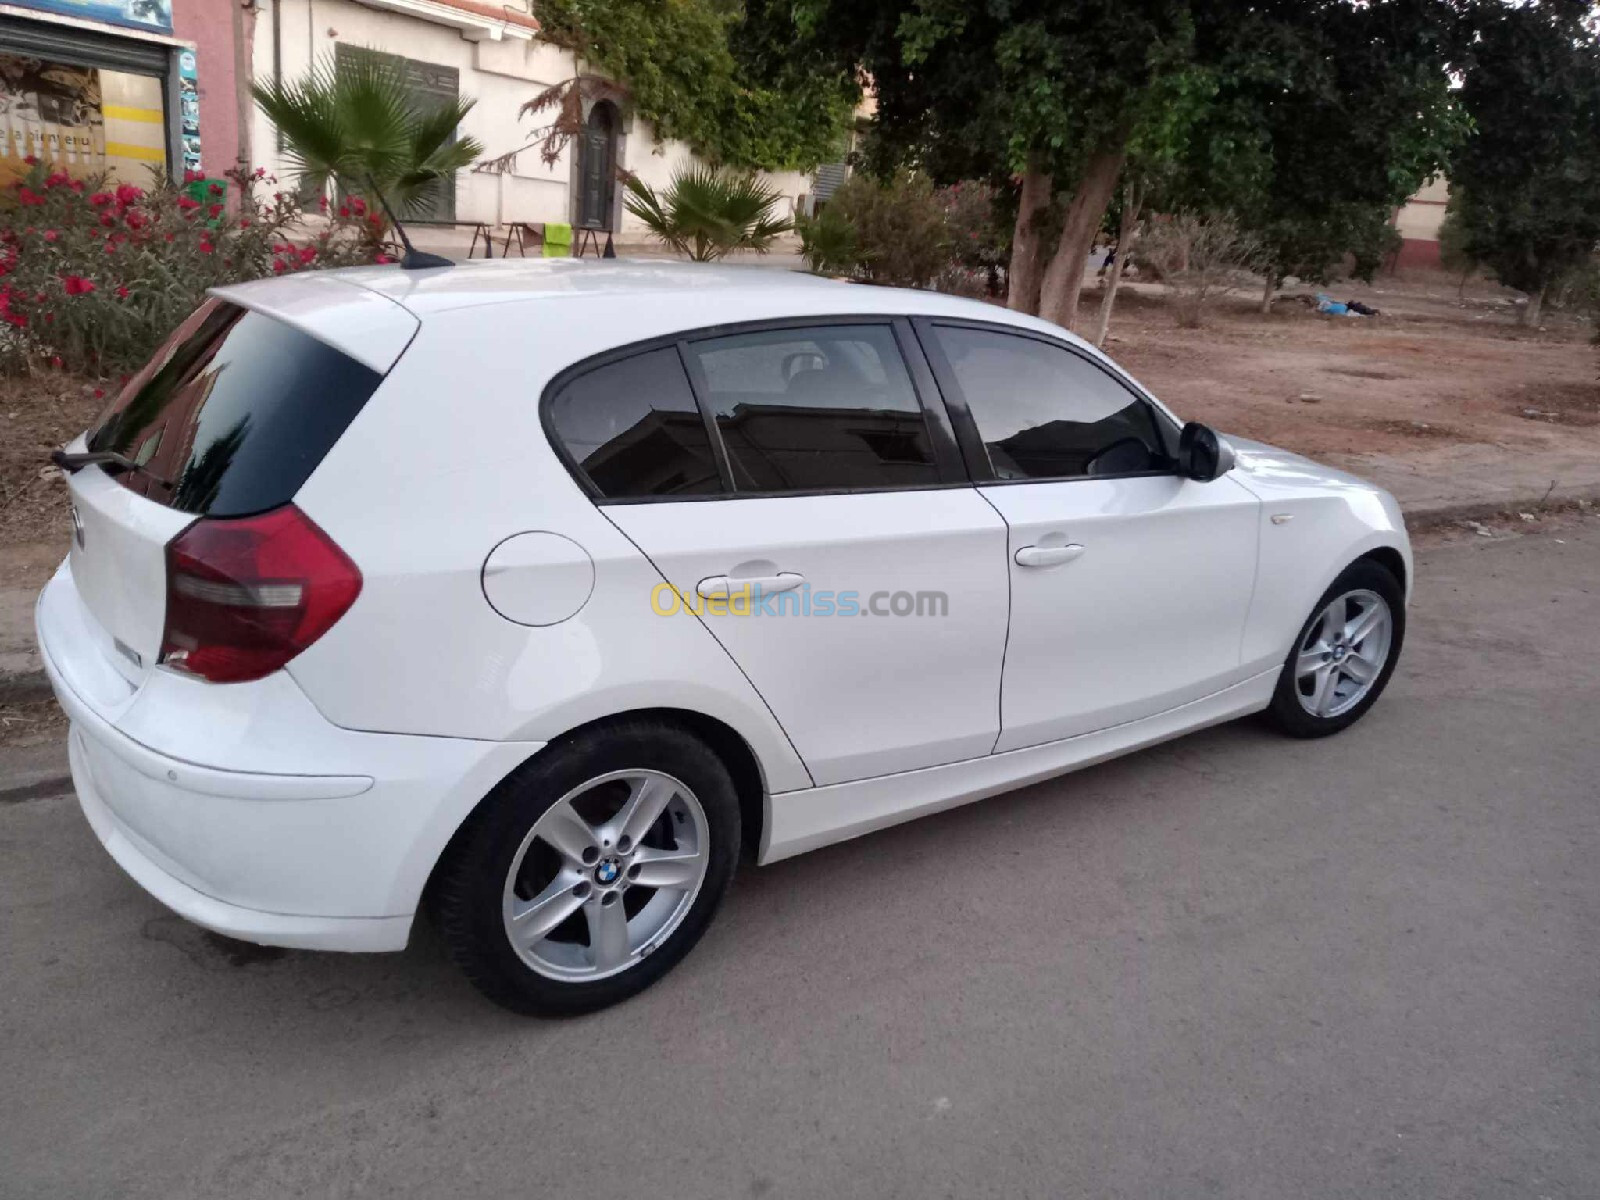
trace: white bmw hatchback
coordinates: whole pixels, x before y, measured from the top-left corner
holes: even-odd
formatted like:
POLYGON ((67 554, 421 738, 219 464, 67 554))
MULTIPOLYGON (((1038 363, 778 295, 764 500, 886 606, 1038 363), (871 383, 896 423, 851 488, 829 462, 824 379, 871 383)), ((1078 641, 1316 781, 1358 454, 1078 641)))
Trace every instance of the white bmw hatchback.
POLYGON ((1400 651, 1412 560, 1398 509, 1383 491, 1290 454, 1186 426, 1102 355, 1049 323, 934 293, 855 287, 772 270, 541 260, 309 274, 222 289, 186 322, 87 435, 67 448, 75 544, 38 601, 37 630, 58 699, 71 717, 71 769, 86 818, 113 858, 152 895, 199 925, 256 943, 356 951, 400 950, 420 909, 434 912, 453 956, 488 997, 521 1012, 587 1011, 638 992, 680 960, 708 927, 745 845, 764 864, 1257 711, 1297 737, 1335 733, 1360 717, 1383 691, 1400 651))

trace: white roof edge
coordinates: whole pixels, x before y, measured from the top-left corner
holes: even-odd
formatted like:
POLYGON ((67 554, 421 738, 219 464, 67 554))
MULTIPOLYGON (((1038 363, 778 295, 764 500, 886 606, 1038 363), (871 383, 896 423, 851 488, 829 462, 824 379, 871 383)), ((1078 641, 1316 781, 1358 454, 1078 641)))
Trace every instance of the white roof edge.
POLYGON ((318 271, 272 278, 210 289, 209 294, 278 320, 346 354, 379 373, 386 373, 405 350, 421 324, 416 315, 394 300, 356 282, 318 271))

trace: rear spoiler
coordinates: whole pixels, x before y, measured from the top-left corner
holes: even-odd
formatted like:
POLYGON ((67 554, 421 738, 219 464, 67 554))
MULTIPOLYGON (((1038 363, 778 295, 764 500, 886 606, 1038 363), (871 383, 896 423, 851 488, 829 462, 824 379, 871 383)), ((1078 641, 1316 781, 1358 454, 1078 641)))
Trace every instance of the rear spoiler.
POLYGON ((387 373, 412 340, 421 324, 415 315, 397 302, 332 272, 308 272, 210 289, 209 295, 273 318, 329 345, 381 374, 387 373))

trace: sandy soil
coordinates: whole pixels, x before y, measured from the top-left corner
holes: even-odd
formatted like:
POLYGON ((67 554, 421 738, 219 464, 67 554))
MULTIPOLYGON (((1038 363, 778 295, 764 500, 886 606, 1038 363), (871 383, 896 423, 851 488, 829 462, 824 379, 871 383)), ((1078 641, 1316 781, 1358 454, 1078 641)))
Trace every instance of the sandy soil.
MULTIPOLYGON (((1218 303, 1202 330, 1179 329, 1155 289, 1136 287, 1127 304, 1120 294, 1107 351, 1179 413, 1225 430, 1336 462, 1346 456, 1377 454, 1412 455, 1447 445, 1482 444, 1529 451, 1586 449, 1600 457, 1600 359, 1585 322, 1553 314, 1542 331, 1520 329, 1509 293, 1481 284, 1458 304, 1454 280, 1431 273, 1403 280, 1382 279, 1376 287, 1343 284, 1328 290, 1338 299, 1356 298, 1382 310, 1376 319, 1319 316, 1307 304, 1280 298, 1271 317, 1260 317, 1255 297, 1235 296, 1218 303)), ((1085 310, 1096 308, 1100 298, 1094 292, 1084 297, 1085 310)))
POLYGON ((64 488, 59 470, 48 463, 48 453, 81 433, 106 404, 105 396, 96 396, 97 384, 54 372, 29 378, 0 378, 0 546, 57 541, 63 548, 69 529, 64 488))

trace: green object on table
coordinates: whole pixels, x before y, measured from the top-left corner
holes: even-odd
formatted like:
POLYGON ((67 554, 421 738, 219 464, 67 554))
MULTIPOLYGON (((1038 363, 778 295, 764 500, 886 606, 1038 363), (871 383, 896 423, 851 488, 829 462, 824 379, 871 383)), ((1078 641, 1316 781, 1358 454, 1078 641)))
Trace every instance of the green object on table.
POLYGON ((572 256, 573 230, 570 223, 556 222, 545 222, 544 233, 543 257, 559 257, 572 256))
MULTIPOLYGON (((211 205, 226 202, 228 183, 226 179, 201 178, 182 185, 182 192, 191 199, 205 207, 208 211, 211 205), (211 190, 214 185, 222 190, 216 192, 211 190)), ((220 228, 225 222, 222 216, 208 218, 205 223, 212 228, 220 228)))

